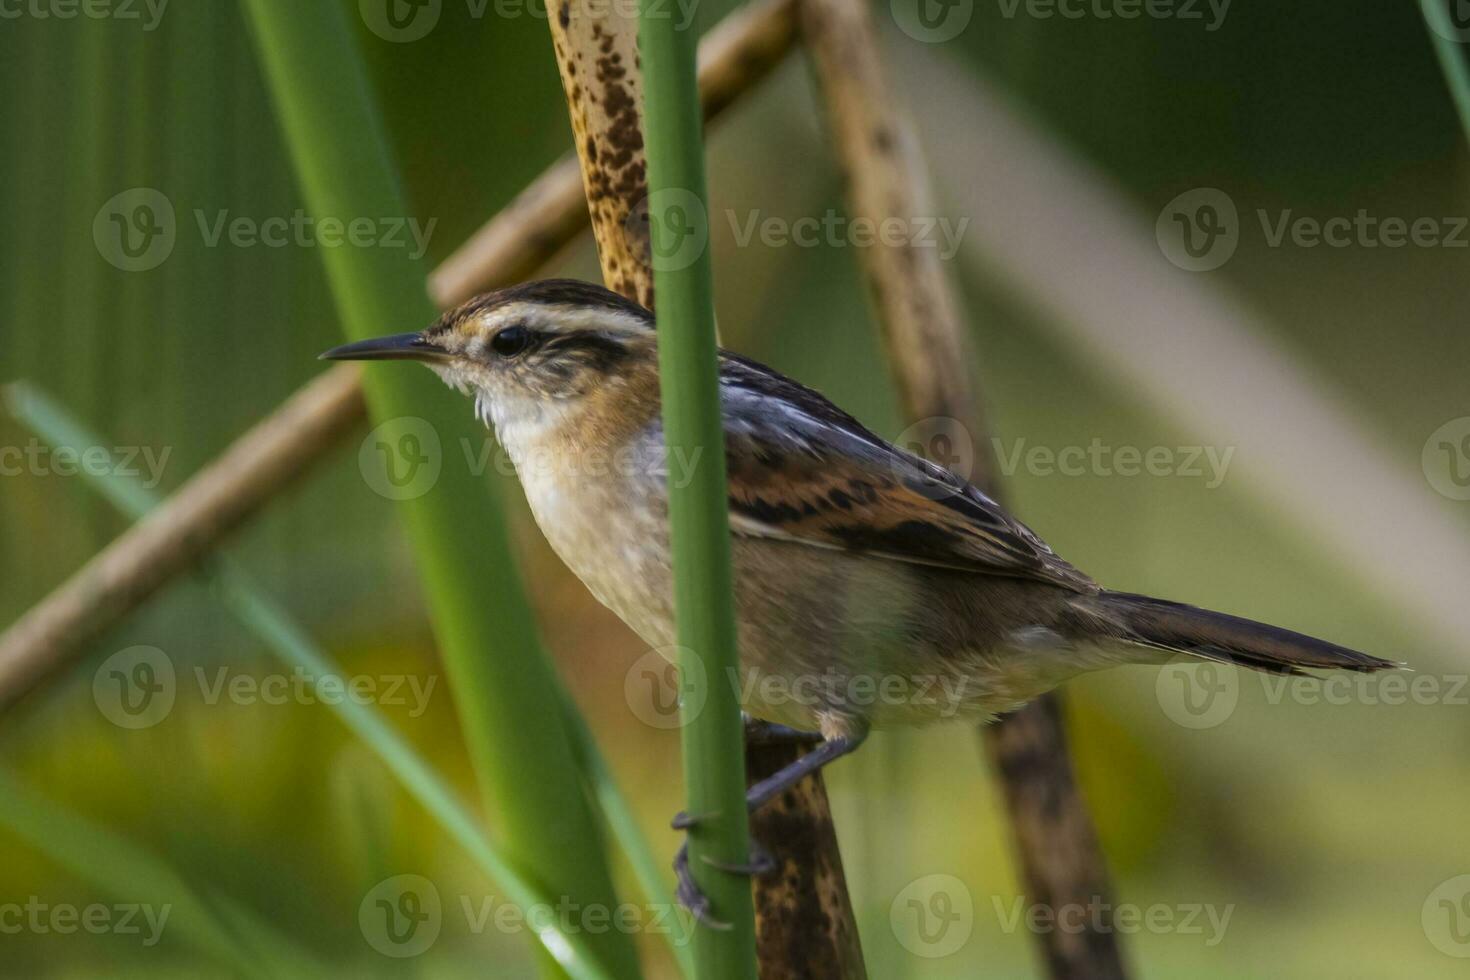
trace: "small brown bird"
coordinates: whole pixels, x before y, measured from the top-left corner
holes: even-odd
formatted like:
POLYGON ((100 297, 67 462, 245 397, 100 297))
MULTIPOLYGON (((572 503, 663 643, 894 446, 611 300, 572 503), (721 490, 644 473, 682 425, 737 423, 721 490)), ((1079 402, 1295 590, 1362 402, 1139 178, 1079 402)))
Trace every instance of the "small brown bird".
MULTIPOLYGON (((1313 667, 1374 671, 1397 665, 1307 635, 1179 603, 1101 588, 973 485, 883 440, 815 391, 748 359, 722 350, 719 364, 744 709, 794 737, 819 732, 820 744, 791 767, 750 789, 752 810, 817 768, 857 748, 872 727, 919 724, 951 716, 984 721, 1016 708, 1079 673, 1121 664, 1161 664, 1177 653, 1286 675, 1313 667)), ((490 425, 515 463, 536 521, 560 557, 596 596, 654 648, 675 643, 666 483, 699 462, 666 458, 661 421, 654 317, 648 310, 600 287, 574 280, 549 280, 493 291, 450 311, 427 330, 349 344, 326 352, 325 359, 418 359, 475 401, 476 414, 490 425)), ((700 898, 681 866, 681 896, 701 914, 700 898)))

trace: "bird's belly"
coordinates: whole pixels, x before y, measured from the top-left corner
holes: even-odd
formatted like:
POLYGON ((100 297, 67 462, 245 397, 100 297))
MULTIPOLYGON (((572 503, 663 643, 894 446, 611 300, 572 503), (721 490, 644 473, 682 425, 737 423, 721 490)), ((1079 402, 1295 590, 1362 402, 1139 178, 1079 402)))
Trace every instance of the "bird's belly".
POLYGON ((962 661, 939 650, 924 625, 931 617, 921 579, 909 565, 845 552, 765 539, 735 539, 736 601, 740 632, 742 706, 753 715, 783 724, 825 732, 926 723, 965 712, 969 694, 962 661))
MULTIPOLYGON (((1038 648, 1060 644, 981 643, 968 635, 952 609, 939 608, 928 573, 911 565, 818 547, 736 535, 732 543, 736 614, 741 661, 739 673, 723 679, 735 690, 744 709, 757 717, 808 730, 913 725, 954 718, 988 718, 1010 709, 1053 686, 1056 680, 1038 675, 1038 657, 1048 661, 1059 654, 1038 648)), ((649 645, 672 660, 677 659, 666 509, 658 498, 640 507, 636 494, 604 503, 554 492, 529 495, 537 521, 556 552, 600 602, 612 610, 649 645)))
POLYGON ((538 493, 527 492, 535 518, 555 552, 601 603, 609 608, 651 646, 660 647, 674 643, 671 572, 667 542, 666 508, 658 501, 640 505, 639 495, 630 494, 618 500, 599 500, 550 488, 538 493))

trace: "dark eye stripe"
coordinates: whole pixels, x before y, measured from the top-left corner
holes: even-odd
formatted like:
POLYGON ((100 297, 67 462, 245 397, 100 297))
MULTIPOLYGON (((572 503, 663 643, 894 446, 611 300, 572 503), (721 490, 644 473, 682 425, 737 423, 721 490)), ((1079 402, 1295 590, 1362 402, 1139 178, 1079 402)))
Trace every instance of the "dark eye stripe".
POLYGON ((586 353, 599 363, 604 365, 614 363, 628 355, 628 347, 618 340, 605 334, 593 331, 579 331, 552 337, 546 344, 546 349, 550 351, 563 352, 578 351, 586 353))

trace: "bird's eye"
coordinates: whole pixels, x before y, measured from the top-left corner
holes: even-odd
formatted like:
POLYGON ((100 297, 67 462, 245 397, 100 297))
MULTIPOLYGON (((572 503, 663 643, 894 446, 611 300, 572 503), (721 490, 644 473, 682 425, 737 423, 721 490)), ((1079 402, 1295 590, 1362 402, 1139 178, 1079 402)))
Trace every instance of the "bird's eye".
POLYGON ((531 331, 522 326, 510 326, 499 331, 491 340, 491 348, 497 354, 504 357, 511 357, 521 353, 529 346, 532 338, 531 331))

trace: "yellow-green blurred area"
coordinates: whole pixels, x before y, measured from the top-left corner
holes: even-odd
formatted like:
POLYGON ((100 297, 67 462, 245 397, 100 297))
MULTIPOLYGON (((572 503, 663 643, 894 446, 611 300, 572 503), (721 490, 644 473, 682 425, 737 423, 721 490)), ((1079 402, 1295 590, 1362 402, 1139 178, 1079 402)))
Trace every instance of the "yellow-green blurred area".
MULTIPOLYGON (((1130 220, 1076 213, 1079 236, 1151 241, 1160 210, 1191 188, 1219 188, 1240 210, 1240 246, 1219 269, 1187 272, 1156 251, 1149 281, 1097 281, 1089 263, 1058 265, 1043 289, 982 256, 1007 230, 970 225, 948 267, 962 286, 979 381, 1000 448, 1169 447, 1169 475, 1020 465, 1004 478, 1010 505, 1062 554, 1109 586, 1210 605, 1411 663, 1409 682, 1313 686, 1224 672, 1201 679, 1141 666, 1083 679, 1066 689, 1076 762, 1112 866, 1115 900, 1138 913, 1122 945, 1140 976, 1456 976, 1470 963, 1470 806, 1470 637, 1455 642, 1456 603, 1406 600, 1392 584, 1453 577, 1470 546, 1470 502, 1455 497, 1470 455, 1432 473, 1436 431, 1470 414, 1470 241, 1465 142, 1416 5, 1308 0, 1153 16, 1100 16, 1129 5, 966 4, 969 25, 940 44, 904 34, 887 0, 874 5, 897 88, 914 109, 940 176, 938 214, 964 220, 966 195, 1004 195, 984 169, 942 165, 944 141, 978 140, 969 99, 1001 100, 1051 147, 1057 193, 1086 181, 1130 220), (1099 310, 1162 281, 1205 292, 1252 321, 1227 342, 1265 348, 1366 451, 1301 475, 1289 498, 1262 445, 1224 439, 1052 323, 1052 293, 1096 287, 1099 310), (1355 558, 1303 515, 1335 519, 1366 466, 1400 489, 1359 525, 1339 519, 1337 533, 1429 535, 1438 551, 1355 558), (1287 217, 1435 219, 1436 242, 1391 247, 1354 231, 1341 247, 1268 234, 1287 217), (1232 452, 1221 479, 1182 472, 1181 446, 1232 452)), ((167 493, 322 368, 313 356, 341 338, 316 246, 234 245, 219 223, 290 218, 302 204, 242 16, 231 2, 175 3, 138 19, 55 16, 62 4, 7 7, 0 23, 0 228, 0 380, 32 380, 115 447, 147 447, 167 493), (98 251, 93 222, 109 198, 138 186, 161 191, 176 213, 176 243, 159 266, 125 272, 98 251)), ((481 914, 499 892, 322 705, 248 695, 254 681, 290 674, 202 586, 188 579, 170 587, 0 718, 0 760, 18 785, 155 855, 205 903, 340 975, 527 976, 535 971, 527 934, 481 914), (414 958, 384 957, 359 928, 359 908, 377 883, 403 873, 431 880, 445 909, 438 940, 414 958), (178 672, 177 699, 165 718, 133 730, 98 709, 93 680, 107 657, 138 644, 162 649, 178 672)), ((877 736, 827 774, 871 977, 1019 977, 1039 975, 1001 803, 974 731, 950 725, 877 736), (914 938, 909 901, 953 930, 949 945, 914 938)), ((799 53, 711 129, 709 147, 717 306, 724 343, 815 386, 889 438, 902 430, 853 246, 777 244, 744 235, 748 221, 842 214, 842 186, 808 67, 799 53)), ((413 42, 385 41, 347 0, 416 218, 438 262, 572 143, 544 19, 526 6, 443 1, 437 26, 413 42)), ((406 687, 380 708, 469 800, 477 798, 396 509, 364 474, 363 426, 229 542, 229 549, 352 675, 435 681, 421 705, 406 687)), ((630 705, 628 673, 647 650, 560 565, 531 521, 512 479, 488 466, 485 478, 505 483, 523 566, 549 649, 660 854, 678 847, 667 818, 682 805, 678 732, 646 725, 630 705)), ((0 975, 23 976, 231 976, 178 930, 58 929, 22 918, 26 904, 86 908, 148 901, 99 891, 87 871, 4 829, 0 812, 0 975)), ((10 623, 128 526, 82 479, 10 454, 0 485, 0 622, 10 623)), ((1214 387, 1227 365, 1181 349, 1169 382, 1214 387)), ((1228 377, 1244 413, 1282 381, 1248 374, 1228 377)), ((597 278, 590 239, 547 272, 597 278)), ((674 975, 657 935, 643 933, 650 975, 674 975)), ((33 432, 0 416, 0 446, 26 450, 33 432)), ((724 0, 694 10, 705 28, 731 8, 724 0)), ((1271 437, 1290 446, 1297 420, 1286 416, 1271 437)), ((444 465, 464 465, 464 447, 445 447, 444 465)), ((626 900, 641 901, 620 866, 626 900)), ((382 334, 424 326, 383 322, 382 334)))

